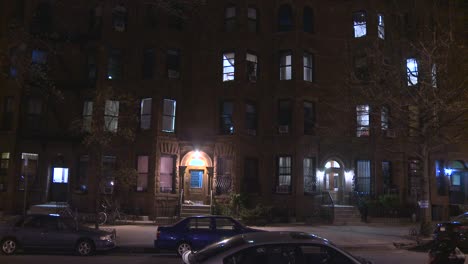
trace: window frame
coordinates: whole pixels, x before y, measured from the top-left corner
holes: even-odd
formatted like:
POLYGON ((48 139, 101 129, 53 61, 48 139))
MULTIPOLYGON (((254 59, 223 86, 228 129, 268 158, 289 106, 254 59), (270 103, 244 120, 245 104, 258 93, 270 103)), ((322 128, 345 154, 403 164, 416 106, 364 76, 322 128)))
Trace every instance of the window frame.
POLYGON ((279 100, 278 101, 278 125, 279 127, 286 126, 288 127, 288 133, 290 133, 290 131, 292 124, 293 107, 293 103, 291 99, 281 99, 279 100))
POLYGON ((309 33, 314 33, 314 13, 313 8, 309 7, 310 6, 305 6, 303 10, 303 31, 309 33))
POLYGON ((7 191, 8 178, 8 174, 10 166, 11 158, 11 153, 9 152, 0 152, 0 192, 4 192, 7 191))
POLYGON ((303 54, 303 80, 309 82, 314 82, 314 55, 311 53, 307 51, 306 50, 303 54), (310 76, 310 79, 306 77, 310 76))
POLYGON ((148 191, 149 168, 149 164, 150 160, 148 155, 137 155, 136 159, 137 165, 136 163, 137 175, 135 190, 137 192, 144 192, 148 191), (142 160, 140 159, 146 159, 146 161, 142 160), (146 167, 145 165, 146 162, 146 167))
POLYGON ((377 13, 377 34, 379 39, 384 40, 385 40, 385 16, 381 13, 377 13))
POLYGON ((83 119, 82 127, 82 131, 86 132, 90 132, 92 128, 92 124, 93 108, 94 104, 93 101, 91 101, 85 100, 83 104, 82 121, 83 119))
POLYGON ((294 18, 293 11, 291 5, 287 4, 282 4, 278 9, 278 31, 281 32, 285 32, 293 30, 294 26, 294 18))
POLYGON ((3 110, 2 121, 1 126, 2 130, 8 131, 12 129, 13 128, 14 112, 14 102, 15 98, 12 96, 5 96, 3 99, 3 110))
POLYGON ((406 66, 407 86, 410 87, 414 87, 418 86, 419 82, 419 65, 418 61, 415 57, 411 57, 406 59, 406 66))
POLYGON ((180 79, 181 77, 181 51, 178 49, 167 49, 166 52, 166 62, 167 78, 170 79, 180 79))
POLYGON ((255 83, 257 81, 258 77, 258 57, 255 53, 251 52, 247 52, 246 55, 246 73, 248 81, 251 82, 255 83))
POLYGON ((258 120, 257 105, 255 102, 247 101, 245 104, 245 123, 246 129, 248 134, 256 136, 255 135, 257 134, 258 120), (252 110, 254 111, 249 111, 249 107, 252 110))
POLYGON ((121 49, 111 48, 108 55, 107 75, 106 79, 109 80, 122 80, 123 78, 123 53, 121 49))
POLYGON ((352 16, 353 20, 353 33, 354 31, 353 37, 356 38, 362 38, 367 36, 367 12, 363 10, 359 10, 361 11, 357 11, 353 12, 352 16))
POLYGON ((163 101, 162 121, 162 132, 171 133, 175 133, 176 123, 176 109, 177 101, 174 99, 164 98, 163 101), (172 102, 172 106, 171 106, 173 109, 172 113, 167 112, 166 110, 170 110, 165 108, 170 106, 165 105, 170 102, 172 102), (166 128, 165 125, 165 120, 169 120, 168 119, 172 121, 171 124, 172 124, 171 128, 166 128))
POLYGON ((141 130, 150 130, 152 125, 152 98, 148 97, 150 98, 142 98, 140 102, 140 109, 139 128, 141 130), (145 102, 149 102, 149 110, 148 108, 146 112, 145 110, 145 102))
POLYGON ((224 31, 227 32, 233 32, 236 30, 237 18, 237 8, 236 6, 231 4, 231 5, 226 6, 224 10, 224 31))
POLYGON ((381 109, 381 131, 388 131, 390 128, 390 124, 389 120, 390 114, 390 110, 388 106, 382 106, 381 109))
POLYGON ((116 133, 118 130, 119 117, 120 101, 116 100, 107 100, 105 101, 104 114, 104 130, 110 132, 116 133))
POLYGON ((158 191, 161 193, 175 193, 175 189, 176 161, 176 156, 171 154, 162 154, 159 158, 159 186, 158 191), (163 159, 170 159, 171 161, 172 170, 162 173, 163 159), (161 179, 163 175, 163 174, 168 178, 166 179, 170 179, 170 188, 169 186, 165 187, 161 186, 161 179))
POLYGON ((356 108, 356 136, 359 137, 369 137, 370 135, 370 106, 367 104, 363 104, 361 105, 357 105, 356 108))
POLYGON ((156 52, 154 48, 147 48, 143 50, 142 71, 142 79, 146 80, 150 80, 154 78, 154 74, 156 61, 156 52))
POLYGON ((279 70, 280 74, 279 79, 282 80, 291 80, 293 79, 292 75, 293 75, 292 67, 293 63, 293 54, 291 50, 283 50, 279 52, 279 70), (288 56, 289 58, 289 63, 288 60, 288 56))
POLYGON ((293 171, 292 156, 290 155, 281 155, 277 156, 277 171, 276 169, 277 176, 275 188, 275 193, 278 194, 291 194, 292 190, 292 175, 293 171), (286 159, 285 160, 284 162, 289 163, 289 167, 286 163, 285 166, 281 166, 282 160, 282 159, 286 159), (287 187, 282 187, 282 185, 286 186, 287 187), (285 184, 281 184, 284 183, 285 181, 285 184), (283 178, 285 179, 280 179, 283 178))
POLYGON ((317 190, 317 186, 316 165, 316 158, 314 157, 304 157, 303 160, 303 190, 305 195, 315 193, 317 190), (306 182, 310 182, 311 184, 311 188, 308 188, 306 182), (308 161, 310 162, 306 162, 306 160, 308 161), (309 165, 310 163, 310 166, 306 166, 309 165))
POLYGON ((233 117, 234 113, 234 108, 235 108, 233 100, 222 100, 220 103, 220 134, 225 135, 230 135, 234 134, 235 129, 233 117), (228 104, 232 105, 231 106, 231 112, 229 113, 226 108, 225 106, 228 104), (231 125, 228 127, 226 126, 231 125), (230 122, 225 122, 228 121, 230 122))
POLYGON ((355 184, 356 188, 355 191, 356 191, 361 195, 368 195, 372 194, 372 165, 371 160, 358 159, 357 161, 356 159, 356 167, 355 184), (364 170, 366 171, 360 171, 362 170, 360 169, 364 170), (361 182, 364 180, 364 183, 361 182), (362 164, 361 166, 359 165, 362 164))
POLYGON ((247 9, 247 28, 249 32, 254 33, 258 33, 259 29, 259 17, 258 10, 256 7, 250 6, 247 9), (250 11, 253 10, 255 15, 256 16, 252 17, 250 11))
POLYGON ((223 79, 222 77, 223 82, 235 81, 235 52, 233 51, 226 51, 222 53, 222 57, 223 75, 223 79), (232 54, 232 57, 227 56, 232 54), (229 69, 232 68, 232 70, 229 69), (232 64, 231 62, 232 59, 232 64))
POLYGON ((315 102, 306 100, 304 100, 303 103, 303 123, 304 129, 303 133, 307 135, 312 135, 314 134, 316 118, 315 106, 315 102), (305 106, 310 105, 311 113, 308 117, 307 113, 306 108, 308 107, 305 106))

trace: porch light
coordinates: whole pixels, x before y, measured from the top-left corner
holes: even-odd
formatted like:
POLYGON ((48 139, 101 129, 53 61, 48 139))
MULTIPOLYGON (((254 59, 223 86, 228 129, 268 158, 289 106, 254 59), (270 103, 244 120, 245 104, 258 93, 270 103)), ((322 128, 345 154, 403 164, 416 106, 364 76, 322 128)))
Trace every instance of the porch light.
POLYGON ((201 155, 199 151, 197 150, 196 150, 193 155, 191 161, 190 159, 189 165, 194 166, 205 166, 205 162, 201 159, 201 155))
POLYGON ((445 168, 444 171, 445 175, 451 176, 451 175, 453 171, 453 169, 445 168))

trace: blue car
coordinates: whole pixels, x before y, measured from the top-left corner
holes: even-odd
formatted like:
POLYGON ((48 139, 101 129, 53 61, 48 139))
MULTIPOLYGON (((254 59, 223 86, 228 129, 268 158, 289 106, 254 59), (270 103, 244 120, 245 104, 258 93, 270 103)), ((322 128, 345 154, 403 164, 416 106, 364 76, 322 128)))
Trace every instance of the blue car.
POLYGON ((261 230, 250 228, 243 225, 239 222, 232 218, 227 216, 191 216, 183 219, 171 226, 158 226, 154 245, 156 249, 171 250, 175 250, 179 256, 188 250, 199 250, 210 244, 239 234, 263 231, 261 230))

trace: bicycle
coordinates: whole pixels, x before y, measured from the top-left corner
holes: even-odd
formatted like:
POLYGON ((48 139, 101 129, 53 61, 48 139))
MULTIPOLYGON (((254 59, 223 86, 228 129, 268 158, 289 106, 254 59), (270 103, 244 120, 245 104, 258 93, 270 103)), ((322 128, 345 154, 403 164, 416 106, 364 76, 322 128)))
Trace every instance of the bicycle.
POLYGON ((98 213, 98 224, 101 225, 106 224, 104 223, 115 224, 116 219, 117 220, 124 221, 124 223, 127 219, 127 218, 125 214, 120 212, 120 210, 116 207, 111 208, 113 209, 109 209, 110 206, 105 205, 107 204, 102 203, 101 206, 103 209, 102 211, 98 213))

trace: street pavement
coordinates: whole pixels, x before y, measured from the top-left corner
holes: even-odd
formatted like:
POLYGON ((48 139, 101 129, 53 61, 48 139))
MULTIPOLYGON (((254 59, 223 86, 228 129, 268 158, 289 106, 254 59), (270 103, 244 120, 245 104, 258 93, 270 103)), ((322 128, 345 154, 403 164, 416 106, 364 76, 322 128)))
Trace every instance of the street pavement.
MULTIPOLYGON (((402 248, 417 245, 414 239, 408 235, 410 228, 414 228, 418 224, 385 224, 341 225, 313 225, 301 223, 294 223, 292 224, 279 224, 263 226, 252 226, 255 228, 263 229, 269 231, 299 231, 313 233, 329 240, 340 247, 349 250, 370 250, 395 249, 395 245, 402 248)), ((118 251, 138 253, 149 253, 154 252, 153 242, 156 235, 156 226, 149 221, 147 222, 136 222, 126 225, 105 226, 102 228, 112 228, 116 230, 117 237, 118 251)))

